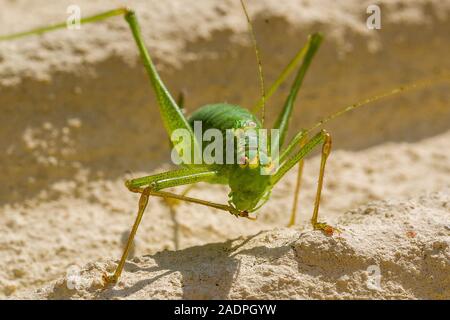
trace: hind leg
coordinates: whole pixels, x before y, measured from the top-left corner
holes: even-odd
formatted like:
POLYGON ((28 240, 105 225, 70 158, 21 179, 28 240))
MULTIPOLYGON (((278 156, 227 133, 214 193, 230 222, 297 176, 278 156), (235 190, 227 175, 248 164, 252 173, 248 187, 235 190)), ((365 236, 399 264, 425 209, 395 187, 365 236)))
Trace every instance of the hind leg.
MULTIPOLYGON (((296 214, 298 209, 298 202, 301 185, 301 181, 303 172, 304 163, 304 159, 301 159, 298 164, 298 170, 297 174, 296 185, 294 194, 294 198, 292 207, 290 220, 288 224, 288 228, 295 225, 296 218, 296 214)), ((299 143, 300 148, 302 148, 305 144, 307 140, 307 136, 306 133, 305 134, 302 138, 299 143)))

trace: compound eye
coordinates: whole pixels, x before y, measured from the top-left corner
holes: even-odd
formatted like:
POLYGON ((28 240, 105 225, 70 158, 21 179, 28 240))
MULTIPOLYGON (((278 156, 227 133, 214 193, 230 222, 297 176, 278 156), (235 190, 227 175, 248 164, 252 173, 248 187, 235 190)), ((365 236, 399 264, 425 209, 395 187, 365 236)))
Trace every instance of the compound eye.
POLYGON ((239 162, 239 166, 242 168, 246 168, 244 167, 248 166, 249 162, 249 160, 247 156, 243 156, 243 158, 242 156, 239 162))

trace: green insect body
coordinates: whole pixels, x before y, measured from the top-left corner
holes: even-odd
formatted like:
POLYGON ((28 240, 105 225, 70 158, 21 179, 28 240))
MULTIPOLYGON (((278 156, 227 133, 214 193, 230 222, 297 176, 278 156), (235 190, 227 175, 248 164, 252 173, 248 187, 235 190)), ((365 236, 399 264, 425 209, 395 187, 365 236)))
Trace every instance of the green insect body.
MULTIPOLYGON (((222 103, 206 105, 194 112, 189 119, 185 117, 182 110, 175 101, 161 79, 155 67, 144 43, 135 13, 127 8, 116 9, 81 19, 80 23, 85 24, 100 21, 114 16, 123 15, 129 26, 156 96, 161 117, 167 132, 170 137, 179 129, 184 129, 188 134, 194 152, 203 151, 207 148, 194 134, 196 121, 200 121, 204 129, 219 129, 225 138, 229 129, 238 137, 254 129, 258 134, 247 139, 259 139, 259 129, 263 129, 264 115, 261 121, 253 114, 260 109, 264 110, 265 100, 270 97, 298 66, 298 69, 286 101, 272 128, 279 130, 279 138, 264 151, 259 144, 257 151, 247 146, 247 140, 238 140, 233 150, 233 157, 244 161, 230 164, 205 163, 191 164, 189 154, 179 154, 183 164, 178 169, 129 180, 125 184, 129 190, 140 194, 137 216, 122 256, 113 275, 104 275, 105 284, 114 283, 119 279, 139 225, 151 195, 168 200, 185 201, 210 207, 228 212, 235 216, 254 219, 248 215, 262 206, 269 198, 271 190, 288 171, 298 164, 297 182, 289 226, 295 223, 297 201, 303 164, 303 158, 318 146, 322 146, 321 162, 313 214, 311 220, 313 228, 332 234, 334 229, 325 223, 318 222, 318 214, 326 161, 331 151, 331 137, 324 129, 309 137, 309 135, 325 123, 351 110, 386 97, 433 83, 433 81, 425 81, 404 86, 349 106, 325 118, 307 130, 300 130, 286 146, 284 145, 295 101, 303 80, 312 60, 322 41, 322 35, 317 33, 310 35, 306 44, 289 63, 265 95, 261 64, 252 27, 245 7, 242 3, 253 38, 259 67, 262 92, 262 99, 252 108, 253 113, 246 109, 235 105, 222 103), (195 184, 199 182, 216 183, 228 185, 230 189, 228 204, 221 204, 186 196, 188 189, 182 194, 164 191, 172 187, 195 184), (267 150, 281 150, 279 156, 273 158, 267 150), (278 167, 273 166, 275 162, 279 163, 278 167)), ((7 41, 31 35, 41 34, 49 31, 66 28, 65 22, 11 35, 0 36, 0 41, 7 41)), ((448 80, 448 76, 440 79, 448 80)))
MULTIPOLYGON (((229 185, 231 191, 229 194, 229 203, 233 205, 237 210, 245 212, 250 212, 254 210, 260 202, 263 197, 267 199, 270 192, 270 175, 260 175, 261 156, 269 160, 269 156, 259 149, 251 154, 248 149, 248 145, 258 145, 258 143, 245 143, 245 140, 240 140, 236 139, 233 144, 234 148, 233 155, 234 160, 239 158, 240 150, 243 158, 231 164, 212 164, 208 166, 210 170, 217 171, 220 178, 209 182, 229 185), (246 144, 238 145, 242 141, 246 144)), ((258 118, 247 109, 234 105, 221 103, 206 105, 196 110, 189 118, 189 123, 194 130, 194 121, 201 122, 203 130, 213 129, 217 129, 222 132, 224 141, 226 140, 227 131, 246 136, 251 139, 259 139, 259 129, 262 129, 261 123, 258 118), (246 135, 247 130, 253 131, 257 135, 246 135)), ((268 160, 264 167, 270 168, 271 164, 268 160)), ((226 144, 222 153, 226 155, 226 144)))

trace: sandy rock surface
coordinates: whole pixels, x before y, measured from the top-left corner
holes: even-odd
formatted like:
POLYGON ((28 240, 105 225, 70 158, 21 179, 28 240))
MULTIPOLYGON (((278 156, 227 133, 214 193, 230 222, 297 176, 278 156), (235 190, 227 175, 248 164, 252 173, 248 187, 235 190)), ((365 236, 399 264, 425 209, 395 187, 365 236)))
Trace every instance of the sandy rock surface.
MULTIPOLYGON (((386 144, 359 152, 336 151, 330 159, 320 218, 343 229, 340 236, 328 237, 320 232, 308 231, 319 159, 315 157, 306 163, 304 185, 300 200, 300 216, 296 230, 281 228, 288 223, 296 172, 289 175, 274 191, 272 198, 260 212, 256 222, 235 218, 228 214, 189 204, 181 204, 174 215, 160 199, 152 199, 137 236, 136 259, 129 263, 118 287, 105 291, 99 291, 101 271, 112 271, 115 264, 105 258, 118 259, 121 253, 121 244, 132 224, 137 200, 136 196, 127 192, 120 181, 89 184, 66 194, 57 200, 31 202, 25 207, 5 208, 0 229, 2 233, 2 261, 6 268, 2 270, 3 293, 10 296, 37 297, 31 290, 65 274, 53 285, 39 292, 38 298, 127 298, 288 298, 289 294, 297 298, 358 298, 368 297, 397 298, 449 298, 450 191, 450 153, 441 146, 450 139, 449 133, 412 144, 386 144), (369 265, 378 265, 382 271, 383 291, 367 290, 364 276, 369 265), (80 283, 80 290, 67 290, 67 276, 70 283, 80 283), (168 249, 153 256, 140 256, 168 249), (181 251, 173 251, 177 243, 181 251)), ((200 185, 191 192, 193 196, 219 201, 226 198, 226 188, 200 185)), ((63 186, 71 188, 67 181, 63 186)))
MULTIPOLYGON (((121 282, 115 287, 100 291, 100 273, 113 270, 136 213, 137 197, 124 189, 123 180, 169 169, 169 148, 152 93, 125 22, 119 16, 107 22, 83 27, 76 31, 65 30, 11 42, 0 42, 0 151, 0 273, 0 298, 421 298, 450 299, 449 224, 450 204, 450 92, 448 82, 373 104, 326 125, 333 136, 334 150, 328 163, 320 218, 343 229, 341 235, 331 237, 311 230, 308 224, 312 211, 319 161, 316 155, 306 161, 297 228, 287 229, 295 182, 295 169, 277 187, 255 223, 191 204, 180 204, 174 213, 159 199, 152 199, 137 235, 134 257, 127 265, 121 282), (380 287, 373 274, 380 268, 380 287)), ((432 77, 450 69, 449 51, 450 2, 437 0, 382 0, 382 30, 368 30, 365 23, 368 1, 298 1, 248 0, 261 53, 267 83, 271 83, 312 32, 322 31, 327 38, 307 75, 292 122, 291 133, 344 106, 411 81, 432 77)), ((141 22, 144 36, 162 77, 174 95, 184 90, 188 113, 206 103, 227 101, 249 107, 258 99, 259 91, 254 54, 238 0, 205 1, 128 1, 92 0, 62 1, 0 0, 0 35, 67 19, 66 7, 76 1, 84 16, 126 4, 135 9, 141 22)), ((189 195, 224 202, 228 191, 223 187, 200 184, 189 195)), ((268 121, 273 120, 290 88, 285 84, 268 103, 268 121)))
POLYGON ((103 263, 90 263, 77 273, 57 281, 50 286, 40 290, 34 297, 57 299, 79 298, 100 299, 171 299, 175 298, 192 299, 359 299, 375 298, 394 299, 448 299, 450 295, 450 224, 450 198, 448 190, 409 200, 374 202, 351 211, 341 217, 342 234, 330 237, 319 232, 277 228, 229 241, 192 247, 179 251, 164 251, 152 256, 137 257, 128 263, 122 279, 114 288, 103 289, 100 279, 103 272, 113 270, 114 264, 110 261, 103 263))

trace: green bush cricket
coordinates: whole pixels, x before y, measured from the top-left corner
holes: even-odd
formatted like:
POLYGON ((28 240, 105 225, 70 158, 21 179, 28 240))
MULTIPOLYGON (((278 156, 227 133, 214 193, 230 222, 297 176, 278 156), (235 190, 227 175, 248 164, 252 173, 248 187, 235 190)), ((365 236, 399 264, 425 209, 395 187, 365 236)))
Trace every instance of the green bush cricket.
MULTIPOLYGON (((115 9, 81 19, 80 24, 96 22, 115 16, 123 15, 129 26, 156 96, 162 120, 170 138, 176 130, 182 129, 189 134, 189 139, 192 146, 192 153, 179 153, 182 163, 179 169, 125 181, 126 187, 132 192, 140 194, 137 216, 131 231, 120 261, 113 275, 104 275, 105 284, 116 283, 120 276, 150 196, 160 197, 169 201, 185 201, 211 207, 228 212, 237 217, 255 219, 250 214, 258 209, 269 199, 271 190, 288 171, 298 164, 298 171, 289 226, 295 225, 298 198, 304 158, 317 146, 322 146, 320 168, 313 213, 311 220, 314 230, 321 230, 330 235, 339 230, 323 222, 317 221, 326 163, 331 150, 331 135, 324 130, 314 133, 320 127, 329 121, 351 110, 386 97, 430 84, 430 80, 409 84, 349 106, 325 118, 310 128, 302 130, 295 135, 275 160, 267 152, 284 146, 295 101, 307 71, 323 39, 322 35, 318 33, 310 35, 306 44, 289 63, 266 92, 262 70, 262 66, 251 23, 243 1, 241 1, 249 27, 255 49, 259 70, 262 96, 251 111, 236 105, 222 103, 206 105, 198 109, 188 119, 182 112, 182 102, 176 102, 161 79, 143 41, 136 15, 132 10, 125 8, 115 9), (230 130, 241 133, 249 130, 262 129, 264 125, 264 113, 265 103, 299 64, 298 69, 289 94, 281 111, 273 126, 280 133, 275 145, 271 144, 266 151, 258 150, 258 156, 252 158, 245 152, 241 163, 225 164, 208 164, 204 162, 195 164, 188 160, 195 152, 202 152, 204 148, 194 134, 193 127, 194 121, 201 121, 206 128, 215 128, 223 132, 230 130), (230 189, 228 204, 221 204, 186 196, 188 189, 180 195, 163 190, 168 188, 185 185, 192 185, 199 182, 215 183, 228 185, 230 189), (262 116, 260 121, 254 114, 261 110, 262 116), (272 174, 260 174, 265 170, 272 174), (260 161, 264 156, 265 162, 260 161), (280 164, 275 167, 275 162, 280 164)), ((65 22, 28 31, 0 37, 0 41, 4 41, 64 28, 65 22)), ((233 156, 238 155, 237 146, 233 151, 233 156)))

